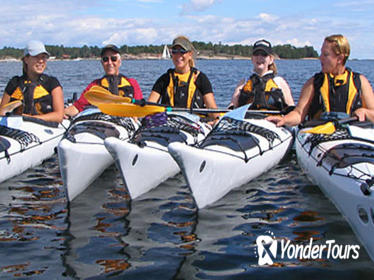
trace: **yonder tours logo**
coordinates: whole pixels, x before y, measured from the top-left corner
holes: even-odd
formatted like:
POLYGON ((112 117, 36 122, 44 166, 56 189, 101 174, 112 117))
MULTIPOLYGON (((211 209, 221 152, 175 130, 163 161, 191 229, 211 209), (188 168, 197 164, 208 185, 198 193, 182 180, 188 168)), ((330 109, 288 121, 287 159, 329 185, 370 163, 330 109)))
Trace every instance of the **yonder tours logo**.
POLYGON ((346 245, 336 244, 335 240, 328 240, 323 244, 319 243, 315 244, 313 238, 310 238, 309 242, 305 244, 294 244, 289 240, 282 239, 278 240, 275 238, 273 233, 269 231, 267 235, 261 235, 257 237, 255 252, 258 257, 258 265, 262 266, 267 265, 271 265, 275 262, 273 261, 286 259, 313 260, 325 258, 328 259, 358 259, 360 247, 359 245, 346 245))

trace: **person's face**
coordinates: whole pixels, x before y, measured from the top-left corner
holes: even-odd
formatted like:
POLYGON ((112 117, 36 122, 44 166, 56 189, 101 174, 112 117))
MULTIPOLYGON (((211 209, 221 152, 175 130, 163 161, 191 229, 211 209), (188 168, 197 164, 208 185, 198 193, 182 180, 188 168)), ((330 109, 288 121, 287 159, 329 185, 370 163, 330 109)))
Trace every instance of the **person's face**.
POLYGON ((264 51, 263 50, 259 50, 255 52, 254 52, 252 56, 252 62, 254 67, 254 71, 258 74, 261 75, 268 71, 269 69, 269 65, 271 65, 274 61, 274 57, 268 54, 264 51))
POLYGON ((119 54, 111 50, 106 50, 101 58, 101 62, 106 75, 118 75, 121 64, 121 58, 119 54))
POLYGON ((339 65, 342 63, 343 55, 336 55, 333 50, 333 43, 332 43, 325 41, 324 42, 321 49, 320 60, 322 71, 322 72, 326 73, 330 73, 334 74, 337 70, 339 65))
POLYGON ((193 52, 184 50, 183 48, 179 46, 175 46, 171 51, 172 56, 172 60, 176 70, 178 71, 176 72, 181 72, 183 73, 189 70, 189 62, 191 58, 192 60, 192 53, 193 52))
POLYGON ((26 56, 24 59, 24 61, 27 65, 27 70, 29 74, 39 74, 39 75, 43 73, 46 67, 47 63, 48 55, 43 53, 36 56, 26 56))

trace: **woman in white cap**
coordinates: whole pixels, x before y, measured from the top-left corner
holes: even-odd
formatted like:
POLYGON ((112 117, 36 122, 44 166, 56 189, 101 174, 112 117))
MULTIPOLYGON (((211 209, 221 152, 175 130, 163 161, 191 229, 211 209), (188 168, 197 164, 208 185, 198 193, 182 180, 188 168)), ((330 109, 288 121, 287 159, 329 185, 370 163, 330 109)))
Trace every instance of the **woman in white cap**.
MULTIPOLYGON (((187 108, 200 108, 204 107, 209 108, 217 108, 211 84, 209 80, 205 74, 195 68, 194 56, 196 55, 196 51, 192 44, 186 36, 179 36, 172 41, 171 52, 174 68, 169 70, 156 81, 149 96, 148 101, 153 102, 160 102, 163 104, 176 107, 187 108)), ((215 117, 215 113, 211 116, 215 117)))
POLYGON ((53 122, 62 122, 64 111, 64 101, 62 88, 57 78, 44 74, 49 56, 49 55, 43 43, 39 41, 33 40, 28 43, 24 51, 24 55, 22 59, 23 65, 23 75, 13 77, 8 83, 5 89, 1 103, 0 108, 11 101, 20 100, 22 101, 22 106, 18 108, 15 113, 33 117, 53 122))
POLYGON ((251 103, 251 109, 260 109, 281 110, 288 106, 294 105, 294 103, 291 91, 285 79, 277 75, 277 69, 271 43, 265 40, 260 40, 255 42, 252 53, 253 73, 247 81, 241 80, 232 97, 231 103, 228 107, 239 107, 251 103))

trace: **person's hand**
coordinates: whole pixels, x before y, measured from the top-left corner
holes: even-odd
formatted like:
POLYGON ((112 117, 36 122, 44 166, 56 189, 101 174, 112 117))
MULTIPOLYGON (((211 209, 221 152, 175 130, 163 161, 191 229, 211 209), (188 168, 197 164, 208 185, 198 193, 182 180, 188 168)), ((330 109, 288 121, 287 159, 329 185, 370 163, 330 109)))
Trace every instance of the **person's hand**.
POLYGON ((209 124, 212 128, 219 120, 219 118, 217 118, 215 119, 207 122, 207 124, 209 124))
POLYGON ((360 108, 356 110, 355 110, 353 114, 358 117, 358 120, 361 121, 365 121, 366 119, 367 113, 367 109, 365 108, 360 108))
POLYGON ((277 127, 284 126, 285 124, 284 116, 277 115, 275 116, 269 116, 265 119, 276 124, 277 127))

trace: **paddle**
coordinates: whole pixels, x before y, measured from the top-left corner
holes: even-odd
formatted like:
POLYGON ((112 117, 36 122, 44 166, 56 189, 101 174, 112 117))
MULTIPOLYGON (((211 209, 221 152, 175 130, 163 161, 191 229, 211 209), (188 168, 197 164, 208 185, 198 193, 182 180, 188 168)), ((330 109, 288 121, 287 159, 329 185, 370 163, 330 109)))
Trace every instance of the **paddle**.
MULTIPOLYGON (((156 103, 148 102, 141 100, 137 100, 126 97, 117 96, 112 94, 103 88, 98 86, 93 86, 90 90, 85 93, 85 98, 93 105, 97 106, 103 113, 116 116, 131 117, 142 117, 156 113, 167 112, 186 112, 199 114, 218 113, 225 113, 233 110, 225 108, 219 109, 195 108, 191 109, 187 108, 181 108, 171 107, 156 103)), ((261 111, 259 110, 247 110, 247 112, 252 113, 277 114, 282 114, 283 112, 275 110, 274 111, 268 110, 261 111)))
POLYGON ((132 98, 128 97, 124 97, 112 94, 111 92, 100 86, 94 85, 86 92, 84 96, 85 96, 88 101, 93 105, 98 106, 95 104, 110 103, 133 103, 132 98))
POLYGON ((0 116, 2 116, 6 115, 6 114, 14 111, 14 109, 15 109, 22 105, 22 101, 20 100, 17 100, 10 102, 4 105, 0 110, 0 116))
MULTIPOLYGON (((149 105, 139 106, 134 104, 128 103, 97 103, 93 105, 98 107, 103 113, 115 116, 132 117, 142 117, 153 114, 157 113, 166 112, 186 112, 199 114, 216 113, 224 113, 232 110, 226 109, 208 109, 204 108, 198 109, 192 108, 194 109, 185 108, 167 107, 156 105, 149 105)), ((280 114, 283 112, 277 111, 267 111, 251 110, 246 111, 252 113, 276 114, 280 114)))
POLYGON ((348 123, 359 120, 358 119, 357 116, 353 116, 355 117, 351 117, 339 120, 334 120, 326 123, 322 125, 317 126, 306 131, 302 131, 303 133, 322 134, 331 134, 335 132, 337 127, 342 126, 340 125, 348 123))

